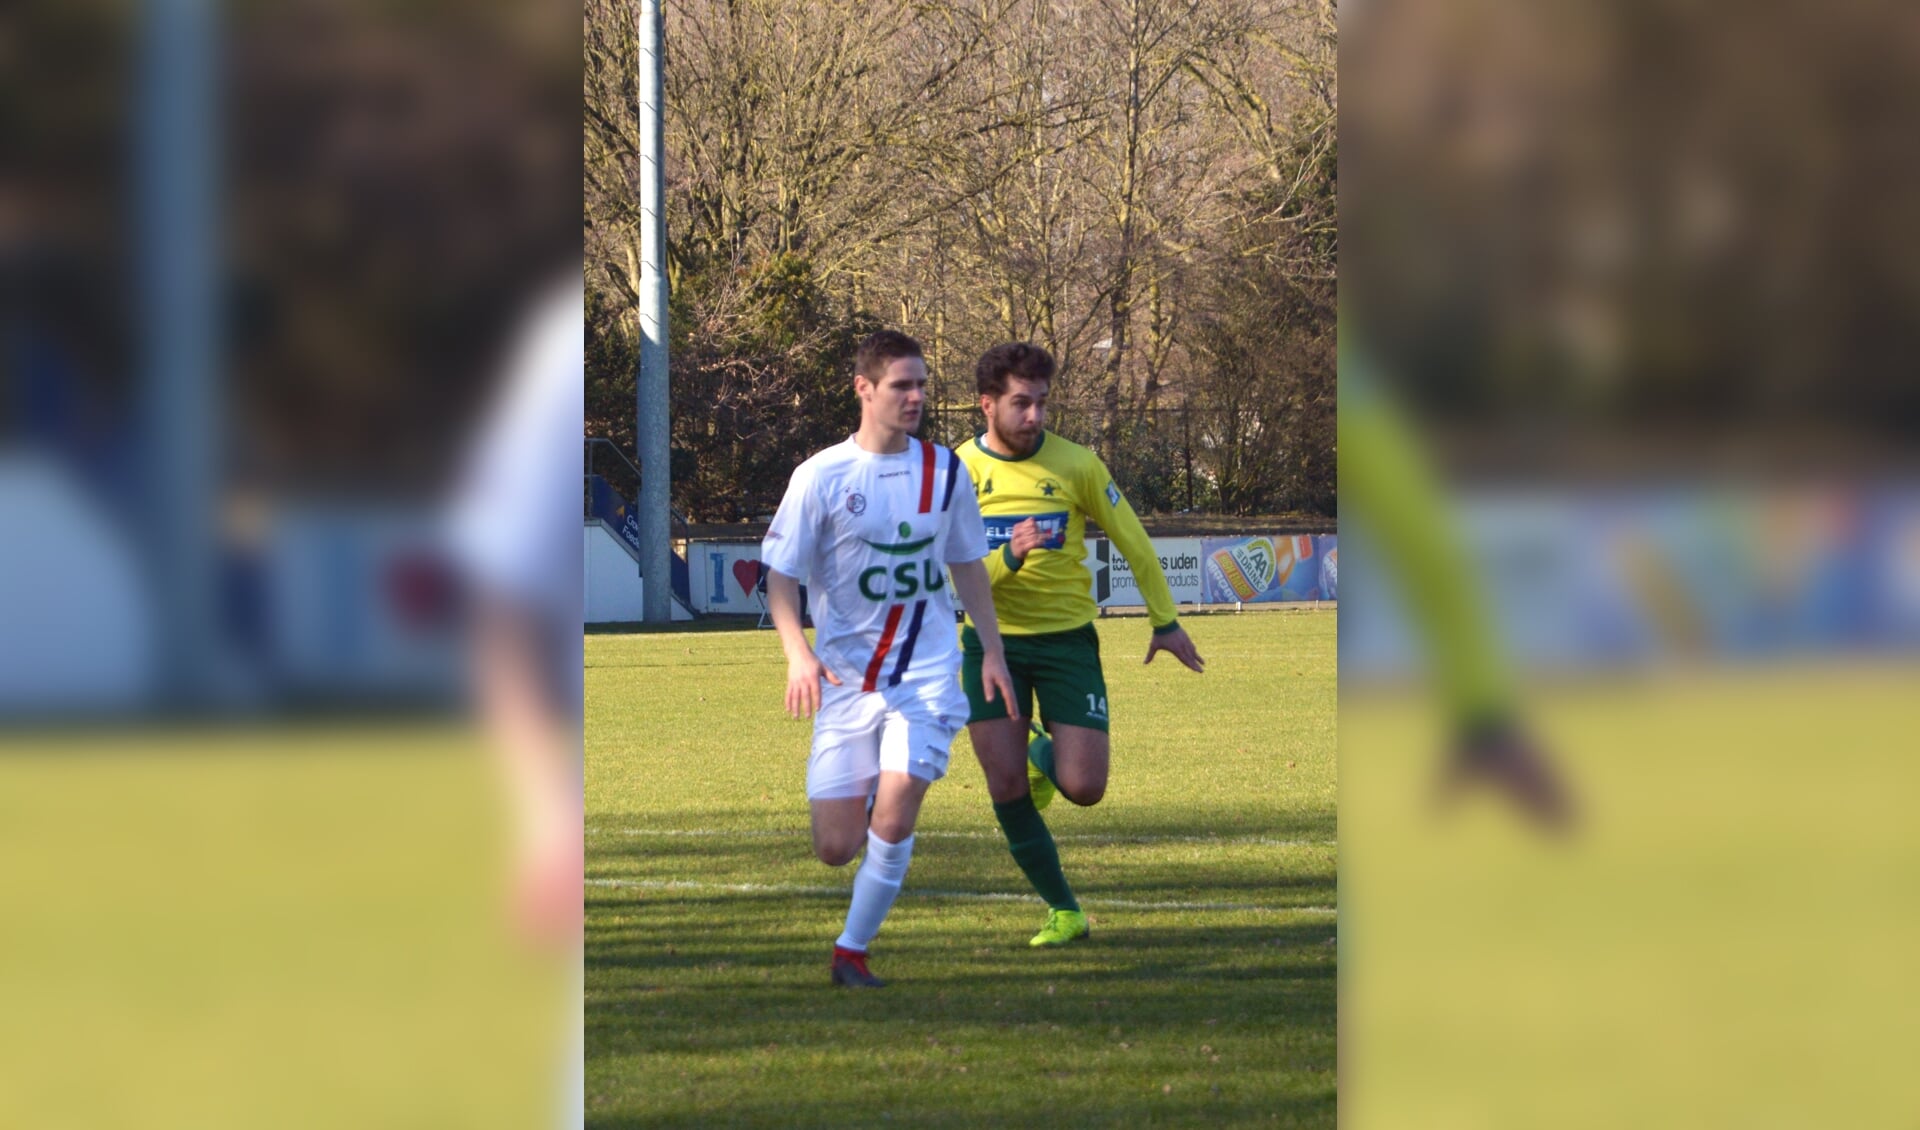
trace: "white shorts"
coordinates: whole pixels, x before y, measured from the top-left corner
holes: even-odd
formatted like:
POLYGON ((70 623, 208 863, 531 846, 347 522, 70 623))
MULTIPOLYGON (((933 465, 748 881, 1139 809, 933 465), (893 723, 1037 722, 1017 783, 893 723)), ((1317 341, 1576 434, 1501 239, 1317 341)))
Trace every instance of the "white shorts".
POLYGON ((946 775, 951 744, 968 717, 968 702, 955 676, 909 682, 865 693, 855 685, 822 684, 822 704, 815 718, 814 735, 807 773, 807 795, 810 800, 869 796, 874 790, 881 770, 903 772, 930 783, 946 775))

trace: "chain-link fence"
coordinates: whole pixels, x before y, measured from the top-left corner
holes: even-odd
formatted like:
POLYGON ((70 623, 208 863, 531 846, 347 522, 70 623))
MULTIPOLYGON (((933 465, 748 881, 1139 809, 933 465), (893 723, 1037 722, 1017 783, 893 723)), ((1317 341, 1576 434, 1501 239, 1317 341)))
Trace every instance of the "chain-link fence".
MULTIPOLYGON (((1263 433, 1259 423, 1226 410, 1173 407, 1123 409, 1111 416, 1103 407, 1051 404, 1048 411, 1047 429, 1099 453, 1135 509, 1142 514, 1271 514, 1298 512, 1334 515, 1335 472, 1331 434, 1318 443, 1263 433)), ((969 441, 985 428, 982 416, 976 406, 931 408, 921 431, 925 437, 952 447, 969 441)))
MULTIPOLYGON (((1305 427, 1296 434, 1277 434, 1254 414, 1185 407, 1126 409, 1110 416, 1101 406, 1049 405, 1048 429, 1100 454, 1138 514, 1149 515, 1266 516, 1288 514, 1332 518, 1335 514, 1335 476, 1331 421, 1317 431, 1305 427)), ((737 477, 738 514, 716 517, 698 505, 688 508, 681 496, 695 485, 682 481, 682 451, 676 443, 676 525, 685 524, 678 511, 697 513, 696 522, 754 519, 770 514, 784 491, 792 466, 767 466, 737 477)), ((622 500, 637 499, 640 473, 620 448, 607 439, 592 439, 586 447, 589 510, 593 505, 592 483, 597 476, 622 500)), ((955 448, 972 440, 984 427, 977 407, 949 405, 928 409, 921 432, 925 438, 955 448)), ((845 438, 845 431, 820 427, 811 447, 818 449, 845 438)))

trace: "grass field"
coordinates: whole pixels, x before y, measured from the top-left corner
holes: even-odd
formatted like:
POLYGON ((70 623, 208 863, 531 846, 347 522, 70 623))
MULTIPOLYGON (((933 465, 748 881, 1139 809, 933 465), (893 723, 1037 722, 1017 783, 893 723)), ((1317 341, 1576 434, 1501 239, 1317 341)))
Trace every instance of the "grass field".
POLYGON ((1048 810, 1066 869, 1095 925, 1091 940, 1057 952, 1025 945, 1045 915, 1002 845, 979 769, 963 734, 949 774, 930 791, 906 888, 873 947, 875 970, 893 983, 882 992, 840 992, 827 986, 827 956, 844 914, 852 869, 828 869, 810 856, 803 782, 809 727, 780 713, 785 664, 770 630, 590 636, 587 641, 587 1092, 591 1126, 990 1126, 1307 1126, 1332 1128, 1335 1115, 1335 615, 1331 610, 1194 617, 1187 622, 1209 668, 1196 677, 1164 657, 1142 667, 1149 627, 1143 618, 1100 621, 1115 727, 1113 783, 1099 807, 1048 810))
POLYGON ((1443 1130, 1654 1127, 1912 1127, 1920 1124, 1920 1089, 1912 1085, 1912 1050, 1920 1045, 1920 843, 1911 814, 1920 786, 1915 734, 1920 733, 1920 667, 1829 663, 1732 670, 1693 670, 1546 688, 1529 697, 1540 730, 1570 770, 1587 814, 1581 834, 1564 844, 1542 841, 1485 798, 1442 816, 1430 804, 1440 727, 1428 703, 1349 687, 1341 695, 1343 1127, 1443 1130))
POLYGON ((500 1127, 550 1126, 567 1011, 565 970, 509 938, 501 898, 507 838, 495 767, 459 723, 371 721, 300 726, 260 724, 0 733, 0 1019, 0 1126, 37 1128, 500 1127))

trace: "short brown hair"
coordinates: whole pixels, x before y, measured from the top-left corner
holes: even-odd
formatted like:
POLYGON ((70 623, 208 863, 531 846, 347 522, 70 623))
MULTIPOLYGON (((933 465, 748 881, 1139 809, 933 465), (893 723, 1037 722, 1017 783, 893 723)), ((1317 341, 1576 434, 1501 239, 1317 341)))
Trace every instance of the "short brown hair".
POLYGON ((994 346, 981 355, 976 365, 976 380, 978 392, 982 395, 997 398, 1005 393, 1009 378, 1052 382, 1056 369, 1054 357, 1044 348, 1026 342, 1010 342, 994 346))
POLYGON ((870 334, 859 343, 855 360, 855 374, 877 382, 893 361, 905 358, 924 358, 922 347, 916 339, 899 331, 882 330, 870 334))

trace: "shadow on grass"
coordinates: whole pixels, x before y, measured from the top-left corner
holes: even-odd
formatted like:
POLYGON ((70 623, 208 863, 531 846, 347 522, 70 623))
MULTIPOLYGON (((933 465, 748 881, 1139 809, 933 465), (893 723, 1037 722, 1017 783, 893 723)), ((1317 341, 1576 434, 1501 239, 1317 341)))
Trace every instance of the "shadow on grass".
MULTIPOLYGON (((1276 908, 1333 905, 1336 887, 1333 853, 1326 848, 1244 845, 1215 848, 1185 843, 1156 857, 1155 845, 1075 843, 1061 844, 1061 857, 1077 894, 1095 904, 1105 899, 1129 902, 1231 903, 1276 908)), ((848 890, 857 863, 834 869, 815 862, 805 840, 713 836, 662 841, 643 837, 595 843, 589 862, 589 878, 606 884, 653 883, 657 886, 595 885, 588 896, 589 906, 628 906, 632 913, 645 913, 682 901, 709 905, 717 898, 765 901, 791 897, 796 887, 848 890), (717 890, 724 884, 741 884, 745 890, 717 890), (673 883, 706 884, 676 888, 673 883)), ((960 892, 987 895, 1026 895, 1030 889, 1000 841, 984 838, 931 840, 918 849, 904 897, 911 900, 917 892, 960 892)))
MULTIPOLYGON (((1250 923, 1224 914, 1152 915, 1098 920, 1092 938, 1061 950, 1033 951, 1024 942, 1036 919, 1026 908, 960 908, 930 904, 898 908, 874 948, 876 967, 895 979, 886 999, 924 1019, 993 1026, 1045 1018, 1055 1023, 1090 1022, 1124 1016, 1128 1025, 1171 1024, 1223 1015, 1258 1015, 1282 1024, 1332 1022, 1336 962, 1332 920, 1293 917, 1250 923)), ((595 1055, 698 1047, 711 1052, 759 1045, 768 1022, 804 1021, 822 1008, 849 1008, 848 995, 827 992, 826 957, 842 909, 769 902, 764 931, 707 932, 716 910, 690 903, 638 919, 592 923, 588 942, 589 1012, 595 1055), (646 1007, 664 991, 673 997, 672 1024, 634 1027, 622 1015, 646 1007)))
POLYGON ((757 883, 772 891, 592 886, 587 893, 587 1023, 590 1126, 995 1126, 1276 1125, 1333 1126, 1337 951, 1334 920, 1326 914, 1102 906, 1102 901, 1332 906, 1336 897, 1335 852, 1328 846, 1203 841, 1218 825, 1170 818, 1130 825, 1114 844, 1064 839, 1061 849, 1095 926, 1091 939, 1060 950, 1031 950, 1025 943, 1044 913, 996 836, 929 838, 874 949, 875 970, 892 983, 880 993, 848 993, 827 986, 827 951, 842 922, 854 867, 831 869, 813 861, 805 835, 651 837, 603 835, 590 840, 592 875, 666 882, 757 883), (939 897, 940 888, 1018 896, 1010 900, 939 897))
POLYGON ((756 613, 749 615, 706 615, 694 620, 675 621, 669 624, 651 624, 641 621, 614 621, 586 624, 584 633, 589 636, 655 635, 729 633, 760 633, 773 637, 772 628, 760 628, 756 613))
POLYGON ((594 1130, 633 1130, 681 1127, 923 1127, 935 1130, 970 1130, 999 1125, 1026 1125, 1028 1121, 995 1122, 1022 1109, 1031 1116, 1031 1123, 1051 1126, 1132 1128, 1187 1126, 1217 1128, 1245 1125, 1276 1126, 1333 1126, 1334 1115, 1332 1095, 1279 1095, 1250 1100, 1243 1096, 1218 1097, 1202 1102, 1154 1094, 1152 1086, 1139 1087, 1140 1094, 1105 1100, 1097 1109, 1060 1112, 1061 1101, 1037 1090, 1023 1107, 980 1097, 941 1109, 926 1109, 909 1098, 863 1094, 868 1089, 849 1085, 840 1095, 753 1099, 726 1092, 724 1087, 684 1115, 596 1116, 590 1112, 586 1125, 594 1130))
POLYGON ((650 922, 597 923, 591 939, 587 1010, 589 1091, 593 1126, 975 1126, 1028 1124, 1090 1126, 1275 1124, 1332 1127, 1336 992, 1332 922, 1221 923, 1204 918, 1096 929, 1094 938, 1059 951, 1030 951, 1023 943, 1031 914, 1024 908, 901 907, 875 948, 875 968, 892 983, 881 992, 845 992, 827 987, 826 940, 809 923, 810 907, 772 904, 757 929, 713 932, 711 909, 690 905, 650 922))
MULTIPOLYGON (((1088 941, 1061 952, 1027 953, 1024 930, 997 929, 989 922, 976 931, 896 930, 876 944, 876 953, 912 971, 903 985, 914 995, 952 990, 972 991, 984 983, 1014 994, 1069 982, 1126 985, 1129 997, 1139 999, 1165 993, 1184 995, 1195 981, 1213 985, 1245 980, 1295 979, 1330 982, 1335 972, 1330 950, 1333 922, 1297 919, 1256 925, 1207 923, 1175 927, 1098 924, 1088 941)), ((605 987, 629 982, 651 991, 677 979, 679 992, 751 993, 758 978, 783 985, 822 983, 832 932, 760 939, 733 937, 687 942, 688 932, 700 918, 692 915, 652 927, 595 935, 588 965, 605 987)))
MULTIPOLYGON (((1046 814, 1050 829, 1064 850, 1085 846, 1094 841, 1143 843, 1168 839, 1194 840, 1200 844, 1247 838, 1330 843, 1337 837, 1337 816, 1331 811, 1270 811, 1208 812, 1203 819, 1166 808, 1109 805, 1093 809, 1050 808, 1046 814)), ((683 844, 722 837, 728 831, 744 831, 750 841, 761 843, 788 839, 806 852, 809 843, 804 800, 795 799, 792 816, 770 827, 768 810, 738 805, 707 804, 677 808, 669 821, 638 814, 591 814, 589 856, 621 850, 620 841, 649 850, 676 850, 683 844)), ((970 771, 964 782, 968 799, 979 793, 978 814, 969 814, 964 807, 957 816, 948 809, 923 817, 919 830, 942 848, 959 833, 991 839, 998 833, 987 798, 970 771)))

